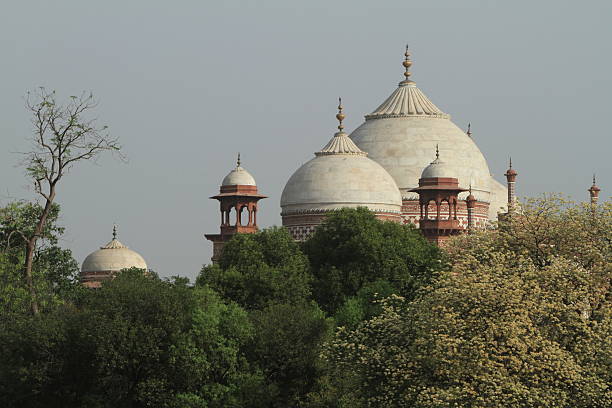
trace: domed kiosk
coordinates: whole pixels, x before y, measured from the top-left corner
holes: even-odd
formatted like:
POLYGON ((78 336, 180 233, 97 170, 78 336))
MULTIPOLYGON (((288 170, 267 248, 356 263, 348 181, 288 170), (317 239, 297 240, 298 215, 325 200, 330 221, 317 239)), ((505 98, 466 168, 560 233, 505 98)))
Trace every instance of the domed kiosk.
POLYGON ((258 230, 257 222, 258 202, 267 196, 259 194, 254 177, 246 170, 241 166, 240 153, 238 156, 236 167, 228 173, 223 180, 218 194, 209 198, 219 201, 221 216, 220 234, 205 234, 205 237, 213 243, 213 255, 211 259, 214 264, 219 260, 224 246, 235 234, 242 233, 256 233, 258 230))
MULTIPOLYGON (((431 242, 442 247, 449 238, 462 232, 466 229, 458 218, 458 194, 469 190, 460 187, 457 178, 452 176, 453 169, 440 159, 438 146, 436 146, 436 158, 423 171, 419 180, 419 187, 410 190, 419 195, 420 216, 419 221, 419 227, 425 237, 431 242)), ((470 210, 469 217, 474 215, 470 210)))
POLYGON ((324 148, 315 153, 315 157, 296 170, 286 184, 281 196, 282 222, 296 240, 305 240, 322 222, 328 212, 347 207, 352 208, 365 207, 374 212, 379 219, 401 222, 401 197, 398 187, 389 173, 379 164, 367 157, 367 153, 359 149, 342 129, 344 116, 340 103, 339 112, 336 116, 340 123, 337 132, 324 148))
MULTIPOLYGON (((418 196, 412 189, 418 186, 418 181, 422 171, 429 163, 429 154, 439 145, 447 167, 452 176, 457 178, 461 185, 472 185, 473 193, 477 201, 474 211, 475 221, 479 227, 484 227, 488 219, 495 220, 500 209, 506 206, 507 189, 492 177, 485 158, 470 136, 460 129, 451 121, 449 116, 432 103, 410 78, 409 68, 412 64, 407 49, 404 62, 405 78, 394 92, 377 108, 371 113, 365 116, 365 122, 352 132, 350 137, 359 148, 369 153, 369 157, 383 166, 392 176, 400 189, 403 199, 402 216, 404 221, 418 224, 419 216, 418 196)), ((459 218, 467 220, 467 211, 465 201, 461 200, 459 211, 459 218)), ((462 193, 464 199, 467 193, 462 193)))
POLYGON ((121 270, 134 267, 147 270, 147 264, 141 255, 121 243, 117 238, 116 225, 113 229, 113 238, 110 242, 88 255, 83 262, 81 269, 81 281, 84 286, 91 288, 99 288, 104 280, 111 279, 113 275, 121 270))

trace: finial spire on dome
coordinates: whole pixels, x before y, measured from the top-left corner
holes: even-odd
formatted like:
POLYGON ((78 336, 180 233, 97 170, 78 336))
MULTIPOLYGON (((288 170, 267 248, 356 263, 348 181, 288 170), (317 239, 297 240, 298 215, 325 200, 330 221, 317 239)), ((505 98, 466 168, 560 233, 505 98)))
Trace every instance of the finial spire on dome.
POLYGON ((345 118, 345 116, 343 112, 342 100, 340 96, 339 98, 338 112, 336 116, 336 117, 339 122, 338 128, 340 132, 343 132, 344 127, 343 125, 343 121, 345 118))
POLYGON ((339 98, 338 112, 336 117, 339 122, 338 127, 339 131, 335 133, 333 138, 319 151, 314 153, 316 156, 329 155, 352 155, 367 156, 367 153, 360 150, 357 146, 348 136, 349 135, 342 130, 344 129, 343 122, 345 116, 343 112, 342 100, 339 98))
POLYGON ((241 165, 241 157, 240 152, 238 152, 237 159, 237 167, 240 167, 241 165))
POLYGON ((439 146, 440 145, 436 144, 436 159, 439 159, 439 146))
POLYGON ((402 64, 404 66, 405 70, 404 74, 403 74, 405 78, 403 82, 404 83, 414 83, 413 81, 408 78, 411 76, 410 67, 412 66, 412 62, 410 59, 410 53, 408 50, 408 45, 406 45, 406 49, 404 54, 405 58, 402 64))
POLYGON ((117 240, 117 226, 115 223, 113 226, 112 239, 111 241, 106 244, 106 245, 101 247, 101 249, 112 249, 123 248, 127 248, 127 247, 117 240))
POLYGON ((472 133, 471 130, 471 123, 468 123, 468 125, 466 133, 468 136, 469 137, 471 138, 472 133))
POLYGON ((596 185, 596 176, 594 172, 593 177, 593 185, 596 185))

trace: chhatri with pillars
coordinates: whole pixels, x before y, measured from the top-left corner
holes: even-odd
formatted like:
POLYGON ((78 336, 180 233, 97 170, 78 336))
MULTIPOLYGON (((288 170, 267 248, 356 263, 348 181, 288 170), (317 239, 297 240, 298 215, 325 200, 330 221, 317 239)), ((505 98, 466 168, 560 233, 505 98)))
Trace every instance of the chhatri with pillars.
POLYGON ((212 262, 217 261, 226 242, 230 240, 232 236, 238 233, 253 233, 258 231, 257 220, 258 203, 260 199, 268 198, 264 195, 259 194, 256 182, 252 175, 241 166, 240 154, 238 154, 237 165, 223 180, 218 194, 209 198, 219 200, 221 219, 220 234, 206 234, 205 237, 209 240, 213 242, 213 251, 212 262))

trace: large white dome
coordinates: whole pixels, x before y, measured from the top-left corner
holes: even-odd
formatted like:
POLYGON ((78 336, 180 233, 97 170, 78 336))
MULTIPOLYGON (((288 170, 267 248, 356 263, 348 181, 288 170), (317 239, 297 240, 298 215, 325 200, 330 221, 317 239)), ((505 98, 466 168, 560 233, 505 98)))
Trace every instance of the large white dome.
POLYGON ((141 255, 125 246, 114 237, 109 243, 88 255, 83 262, 81 270, 82 273, 99 272, 117 272, 129 268, 134 267, 147 270, 147 264, 141 255))
POLYGON ((373 112, 366 116, 366 121, 351 133, 350 137, 359 148, 369 153, 369 157, 383 166, 393 177, 405 199, 418 199, 417 194, 408 190, 417 187, 419 178, 424 168, 430 163, 432 153, 438 145, 445 164, 445 170, 451 172, 450 176, 458 178, 460 186, 466 188, 471 184, 473 193, 477 200, 490 203, 489 210, 489 218, 495 219, 500 206, 504 206, 506 197, 505 188, 498 182, 492 178, 485 158, 470 136, 460 129, 451 121, 449 116, 436 107, 416 86, 414 82, 407 80, 401 82, 391 96, 373 112))
POLYGON ((346 207, 366 207, 374 212, 395 213, 399 214, 401 207, 401 196, 397 186, 392 177, 381 165, 365 156, 368 154, 360 150, 348 137, 346 133, 339 131, 334 137, 315 157, 303 165, 291 176, 282 193, 281 200, 282 215, 323 212, 346 207))

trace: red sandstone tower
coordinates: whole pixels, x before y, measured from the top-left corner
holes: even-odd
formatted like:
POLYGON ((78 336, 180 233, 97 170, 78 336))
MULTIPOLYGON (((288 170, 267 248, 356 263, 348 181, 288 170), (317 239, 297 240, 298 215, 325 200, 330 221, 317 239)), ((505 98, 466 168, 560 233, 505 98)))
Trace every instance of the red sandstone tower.
POLYGON ((509 168, 505 174, 507 180, 508 200, 508 214, 513 213, 515 210, 516 201, 515 188, 515 184, 516 178, 518 174, 512 167, 512 161, 510 157, 509 164, 509 168))
POLYGON ((596 205, 598 201, 599 193, 601 190, 596 184, 596 179, 594 174, 593 176, 593 183, 591 187, 589 189, 591 204, 596 205))
POLYGON ((221 217, 220 234, 206 234, 205 237, 209 240, 213 242, 213 251, 212 262, 217 262, 220 257, 223 247, 236 233, 254 233, 258 231, 257 222, 258 201, 267 197, 259 194, 254 178, 245 169, 240 166, 240 154, 238 154, 237 167, 228 174, 224 179, 220 188, 220 193, 209 198, 218 200, 220 204, 221 217))
MULTIPOLYGON (((461 225, 457 216, 458 194, 467 190, 459 187, 458 179, 450 176, 449 171, 439 157, 439 151, 436 146, 436 159, 423 170, 419 183, 419 187, 409 190, 419 194, 420 217, 419 226, 422 232, 427 239, 439 246, 443 246, 445 241, 451 236, 458 234, 466 230, 461 225), (436 214, 431 214, 429 210, 434 210, 436 214)), ((472 211, 476 199, 470 201, 472 211)))

